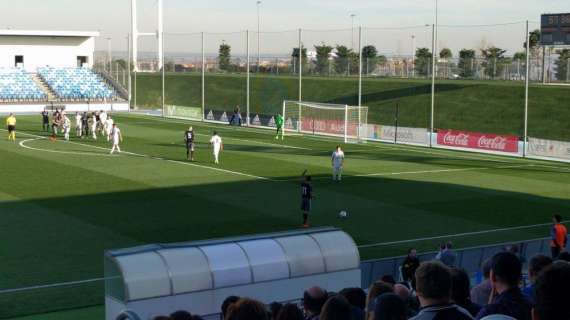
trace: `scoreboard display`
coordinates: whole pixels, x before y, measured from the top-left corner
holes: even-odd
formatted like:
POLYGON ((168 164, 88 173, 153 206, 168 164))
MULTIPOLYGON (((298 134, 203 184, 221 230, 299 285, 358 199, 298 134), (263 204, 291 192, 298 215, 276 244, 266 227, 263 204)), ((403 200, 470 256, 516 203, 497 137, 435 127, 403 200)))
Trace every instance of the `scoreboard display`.
POLYGON ((541 17, 541 45, 546 46, 566 45, 570 45, 570 13, 563 14, 543 14, 541 17))

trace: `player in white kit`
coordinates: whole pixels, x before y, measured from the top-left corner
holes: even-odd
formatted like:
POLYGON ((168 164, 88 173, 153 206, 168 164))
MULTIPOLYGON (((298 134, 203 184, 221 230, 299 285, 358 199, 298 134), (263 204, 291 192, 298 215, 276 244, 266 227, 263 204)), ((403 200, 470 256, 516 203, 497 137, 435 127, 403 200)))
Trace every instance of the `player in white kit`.
POLYGON ((222 149, 223 151, 223 145, 221 137, 218 135, 216 131, 214 131, 210 141, 211 144, 213 149, 214 161, 215 164, 219 164, 219 154, 222 149))
POLYGON ((99 122, 100 120, 99 128, 100 130, 102 135, 104 135, 106 134, 106 130, 107 118, 108 118, 107 113, 103 110, 102 109, 99 115, 99 122))
POLYGON ((345 155, 340 146, 337 146, 334 152, 332 153, 331 162, 333 170, 333 181, 338 181, 340 182, 342 178, 342 173, 344 162, 345 155))
POLYGON ((70 130, 71 128, 71 123, 70 119, 66 116, 63 116, 63 123, 64 139, 67 141, 69 141, 70 130))
POLYGON ((82 129, 83 131, 82 124, 82 117, 80 113, 78 112, 77 112, 75 117, 76 121, 76 127, 75 125, 76 131, 76 135, 77 137, 81 137, 82 135, 82 129))
POLYGON ((97 117, 95 112, 92 113, 91 122, 91 128, 92 138, 95 140, 97 140, 97 117))
POLYGON ((121 151, 119 145, 119 143, 123 141, 122 135, 120 130, 115 123, 114 125, 113 123, 111 133, 113 144, 110 154, 113 154, 116 149, 120 154, 121 151))
POLYGON ((112 128, 113 128, 114 120, 109 116, 108 116, 104 125, 106 137, 107 137, 107 141, 110 141, 112 128))

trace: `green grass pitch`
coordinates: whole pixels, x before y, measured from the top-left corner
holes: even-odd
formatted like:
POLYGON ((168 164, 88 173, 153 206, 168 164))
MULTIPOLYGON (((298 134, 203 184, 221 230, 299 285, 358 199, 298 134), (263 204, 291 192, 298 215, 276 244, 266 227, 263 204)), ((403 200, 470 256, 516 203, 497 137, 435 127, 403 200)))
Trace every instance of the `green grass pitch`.
MULTIPOLYGON (((124 133, 123 154, 109 157, 107 141, 73 138, 71 142, 50 141, 41 130, 40 116, 18 116, 18 142, 8 142, 4 135, 0 141, 1 182, 0 187, 0 252, 2 289, 7 289, 103 277, 103 250, 159 242, 173 242, 294 229, 301 225, 299 175, 306 168, 313 177, 316 197, 310 223, 314 226, 337 226, 352 235, 359 245, 549 222, 552 213, 568 214, 570 210, 570 165, 557 163, 425 148, 374 143, 343 145, 347 157, 343 183, 331 182, 330 154, 339 140, 309 136, 287 136, 284 141, 276 141, 272 131, 165 119, 132 114, 116 114, 115 119, 124 133), (191 124, 198 134, 196 163, 186 163, 183 132, 191 124), (213 130, 217 130, 225 141, 220 166, 213 165, 208 140, 213 130), (351 217, 340 220, 337 215, 340 210, 347 210, 351 217)), ((0 318, 102 304, 103 287, 100 281, 82 286, 0 295, 0 318)), ((458 247, 546 236, 549 227, 454 239, 458 247)), ((424 241, 415 243, 361 250, 362 259, 401 254, 411 244, 423 250, 433 250, 439 241, 424 241)), ((87 309, 89 314, 99 314, 99 309, 87 309)))

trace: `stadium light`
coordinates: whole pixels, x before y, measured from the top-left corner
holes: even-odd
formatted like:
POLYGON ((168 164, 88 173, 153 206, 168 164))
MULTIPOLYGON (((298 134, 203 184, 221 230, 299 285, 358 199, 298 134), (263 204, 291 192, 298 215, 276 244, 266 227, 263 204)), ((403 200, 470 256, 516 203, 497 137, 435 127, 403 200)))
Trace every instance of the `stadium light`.
POLYGON ((412 39, 412 78, 416 77, 415 76, 415 60, 416 42, 416 37, 413 33, 411 37, 412 39))
POLYGON ((262 1, 258 1, 256 2, 257 6, 257 53, 258 57, 257 67, 257 71, 259 74, 260 66, 260 18, 260 7, 262 3, 262 1))
POLYGON ((108 37, 104 39, 108 40, 107 41, 107 54, 109 69, 109 74, 113 73, 112 72, 112 46, 111 42, 112 38, 108 37))
POLYGON ((354 22, 356 15, 354 13, 350 15, 351 19, 351 49, 354 50, 354 22))

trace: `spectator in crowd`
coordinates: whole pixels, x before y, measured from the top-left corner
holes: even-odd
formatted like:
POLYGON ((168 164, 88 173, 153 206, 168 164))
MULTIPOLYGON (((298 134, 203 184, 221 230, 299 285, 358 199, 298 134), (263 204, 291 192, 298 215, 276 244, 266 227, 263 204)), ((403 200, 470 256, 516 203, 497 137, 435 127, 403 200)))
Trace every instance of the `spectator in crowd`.
POLYGON ((305 320, 318 320, 321 313, 323 307, 328 297, 328 293, 323 289, 319 287, 312 287, 305 291, 303 295, 303 307, 305 315, 305 320))
POLYGON ((411 296, 411 294, 410 290, 405 284, 399 283, 395 285, 394 286, 394 293, 401 298, 404 303, 405 303, 407 311, 407 315, 408 317, 412 317, 416 315, 418 311, 419 307, 418 300, 411 296))
POLYGON ((241 297, 236 296, 228 296, 223 302, 221 306, 221 312, 222 320, 226 318, 228 309, 231 305, 237 302, 240 298, 241 297))
POLYGON ((191 320, 204 320, 201 316, 197 315, 192 315, 192 316, 191 320))
POLYGON ((467 311, 451 303, 451 290, 452 282, 450 269, 439 261, 423 262, 417 270, 415 275, 416 281, 416 290, 420 302, 421 308, 417 316, 414 317, 410 320, 430 320, 434 319, 441 320, 471 320, 473 319, 467 311))
POLYGON ((566 248, 567 240, 567 230, 565 226, 561 223, 562 219, 561 215, 557 214, 553 216, 553 225, 551 233, 551 249, 552 259, 556 259, 561 252, 566 248))
POLYGON ((518 286, 522 276, 522 264, 517 256, 509 252, 500 252, 493 256, 491 264, 491 268, 490 277, 492 285, 492 291, 489 304, 483 307, 477 316, 477 320, 489 315, 499 314, 513 317, 519 320, 530 320, 531 316, 531 306, 530 302, 522 293, 518 286))
POLYGON ((491 262, 492 260, 489 258, 483 262, 482 269, 484 280, 479 284, 472 288, 470 294, 472 302, 481 306, 488 304, 490 295, 492 290, 490 278, 491 262))
POLYGON ((192 320, 192 315, 190 312, 182 310, 180 310, 171 314, 170 317, 173 320, 192 320))
POLYGON ((508 246, 507 251, 508 251, 512 253, 518 257, 523 265, 526 263, 526 259, 520 253, 520 249, 521 251, 520 245, 516 244, 515 244, 508 246))
POLYGON ((566 251, 562 251, 558 256, 557 260, 560 261, 570 262, 570 253, 566 251))
POLYGON ((152 319, 155 320, 172 320, 171 317, 167 316, 162 316, 163 315, 159 316, 156 316, 152 319))
POLYGON ((280 309, 275 318, 277 320, 304 320, 303 315, 300 309, 294 304, 284 304, 280 309))
POLYGON ((451 298, 454 303, 459 306, 466 310, 474 317, 477 315, 481 308, 481 306, 472 302, 470 299, 470 280, 467 272, 463 269, 456 268, 452 268, 451 271, 452 285, 451 298))
POLYGON ((529 301, 534 302, 533 291, 534 293, 534 284, 540 272, 545 268, 550 265, 553 261, 550 257, 543 255, 539 254, 531 258, 529 262, 528 269, 528 276, 531 283, 525 287, 522 292, 526 296, 529 301))
POLYGON ((228 320, 269 320, 268 314, 266 310, 264 305, 260 302, 252 299, 246 298, 240 298, 238 301, 230 305, 228 309, 228 313, 225 319, 228 320))
POLYGON ((567 291, 570 287, 570 264, 563 262, 555 262, 543 270, 538 277, 535 284, 535 304, 532 313, 532 320, 553 320, 570 319, 570 296, 567 291))
POLYGON ((402 265, 401 270, 403 281, 407 282, 411 282, 414 277, 416 271, 420 264, 420 262, 417 256, 417 250, 413 248, 409 248, 407 256, 405 259, 402 265))
POLYGON ((396 282, 395 278, 391 275, 389 274, 385 274, 387 275, 383 275, 380 279, 382 281, 388 283, 395 286, 396 282))
POLYGON ((277 302, 272 302, 269 306, 270 318, 274 320, 275 319, 276 319, 279 313, 279 312, 283 306, 281 303, 277 302))
POLYGON ((457 257, 456 253, 452 250, 453 245, 452 242, 447 242, 441 246, 440 251, 435 258, 440 261, 444 264, 449 267, 451 267, 455 266, 455 264, 457 257))
POLYGON ((408 315, 407 312, 407 308, 405 303, 398 295, 391 293, 386 293, 379 296, 376 300, 375 308, 374 313, 374 320, 406 320, 408 315))
POLYGON ((323 306, 321 315, 320 320, 352 320, 352 312, 350 303, 341 295, 335 295, 337 296, 330 297, 323 306))
POLYGON ((365 291, 360 288, 347 288, 340 291, 339 294, 346 298, 350 304, 352 308, 353 320, 364 320, 366 315, 365 313, 366 303, 366 295, 365 291))
POLYGON ((366 310, 367 312, 366 319, 374 319, 374 314, 376 298, 382 294, 387 293, 394 293, 394 288, 392 284, 382 281, 377 281, 369 287, 368 294, 366 302, 366 310))

